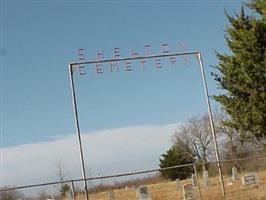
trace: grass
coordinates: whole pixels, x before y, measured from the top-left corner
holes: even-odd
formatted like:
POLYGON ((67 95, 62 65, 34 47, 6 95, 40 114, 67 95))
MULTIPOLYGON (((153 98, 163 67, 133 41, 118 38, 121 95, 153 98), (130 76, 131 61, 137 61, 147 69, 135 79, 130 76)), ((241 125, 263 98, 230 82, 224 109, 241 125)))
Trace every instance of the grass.
MULTIPOLYGON (((218 177, 209 178, 210 183, 207 187, 203 187, 202 183, 202 179, 200 177, 200 187, 203 200, 220 200, 224 199, 231 200, 266 200, 266 172, 258 172, 259 180, 259 185, 252 187, 246 187, 242 186, 241 179, 232 182, 229 177, 224 177, 226 193, 226 198, 222 197, 220 183, 218 177)), ((146 185, 148 186, 151 197, 152 200, 179 200, 183 199, 182 192, 182 185, 187 183, 191 183, 190 179, 182 181, 181 180, 178 189, 175 181, 171 182, 163 182, 154 184, 146 185)), ((129 188, 118 189, 114 190, 115 196, 115 200, 137 200, 136 194, 134 188, 131 187, 129 188)), ((89 194, 90 200, 108 200, 107 193, 103 192, 95 193, 97 192, 89 194)), ((199 188, 194 188, 195 199, 200 199, 199 188)), ((76 200, 83 200, 83 196, 79 196, 76 200)))

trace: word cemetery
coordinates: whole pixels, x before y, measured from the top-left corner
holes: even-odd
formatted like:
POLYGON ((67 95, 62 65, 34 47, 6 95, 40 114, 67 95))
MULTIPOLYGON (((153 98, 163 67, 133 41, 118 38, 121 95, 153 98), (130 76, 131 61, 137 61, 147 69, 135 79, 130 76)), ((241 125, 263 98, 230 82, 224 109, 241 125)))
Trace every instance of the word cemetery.
MULTIPOLYGON (((107 71, 112 72, 118 72, 122 71, 127 72, 131 72, 135 70, 139 70, 144 71, 148 63, 148 59, 151 59, 151 63, 155 69, 160 69, 164 68, 163 63, 169 62, 165 65, 169 65, 174 66, 177 62, 176 56, 171 56, 169 45, 165 43, 160 45, 160 55, 152 55, 152 50, 151 45, 144 45, 143 54, 139 53, 132 49, 130 51, 130 56, 126 58, 121 58, 121 52, 120 48, 113 48, 113 53, 112 51, 113 57, 110 59, 106 59, 103 51, 97 51, 96 56, 94 61, 88 62, 85 61, 85 56, 84 49, 78 49, 77 53, 80 64, 78 66, 80 75, 85 75, 86 73, 84 71, 85 64, 94 64, 96 74, 102 74, 107 71), (136 68, 136 64, 138 65, 138 69, 136 68)), ((176 46, 176 53, 181 53, 187 50, 184 44, 179 41, 176 46)), ((183 55, 183 63, 187 65, 188 59, 188 55, 183 55)))

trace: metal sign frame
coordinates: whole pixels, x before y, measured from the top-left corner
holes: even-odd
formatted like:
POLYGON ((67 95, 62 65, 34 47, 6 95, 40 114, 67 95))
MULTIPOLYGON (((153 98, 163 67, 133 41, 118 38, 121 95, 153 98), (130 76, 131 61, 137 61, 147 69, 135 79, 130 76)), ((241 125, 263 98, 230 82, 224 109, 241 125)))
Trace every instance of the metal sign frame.
POLYGON ((77 104, 75 88, 74 80, 73 76, 75 69, 80 69, 80 66, 84 67, 84 65, 91 64, 96 64, 118 62, 125 61, 149 59, 163 58, 168 57, 186 56, 193 55, 197 57, 201 73, 202 80, 204 92, 208 110, 209 118, 214 144, 217 166, 219 173, 220 180, 221 184, 221 188, 223 196, 225 196, 225 190, 222 170, 221 167, 220 157, 218 147, 213 117, 210 102, 207 83, 205 73, 201 52, 197 51, 193 52, 169 53, 158 54, 158 55, 137 56, 122 58, 117 58, 100 60, 86 61, 83 59, 79 62, 75 62, 68 64, 68 68, 70 83, 71 88, 72 102, 74 117, 75 124, 79 147, 82 174, 84 181, 85 198, 88 200, 89 199, 87 186, 84 156, 83 155, 80 126, 79 121, 77 104))

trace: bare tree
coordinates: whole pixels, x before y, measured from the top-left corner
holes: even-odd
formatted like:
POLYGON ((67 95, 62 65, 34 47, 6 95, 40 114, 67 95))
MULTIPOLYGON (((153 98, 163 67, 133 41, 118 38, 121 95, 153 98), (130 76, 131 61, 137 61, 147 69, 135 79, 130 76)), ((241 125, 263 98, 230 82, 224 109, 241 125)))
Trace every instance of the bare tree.
POLYGON ((213 150, 212 137, 209 120, 208 114, 205 114, 201 115, 195 116, 189 119, 184 123, 179 125, 177 128, 173 137, 173 142, 177 144, 179 140, 185 143, 192 149, 193 149, 193 152, 196 156, 197 160, 202 161, 203 163, 203 170, 206 170, 206 166, 205 164, 208 160, 208 159, 212 154, 213 150))
MULTIPOLYGON (((257 140, 255 136, 245 137, 241 136, 239 132, 227 125, 228 117, 224 111, 215 109, 213 113, 213 116, 216 133, 217 138, 219 146, 219 150, 223 157, 229 159, 236 159, 234 165, 239 168, 237 160, 240 157, 244 157, 249 155, 253 155, 263 150, 263 142, 257 140)), ((174 145, 181 141, 187 144, 193 151, 196 156, 197 160, 203 162, 203 170, 206 170, 206 166, 205 163, 213 156, 214 148, 212 135, 209 118, 208 114, 201 114, 203 115, 198 115, 191 118, 186 121, 178 126, 173 137, 174 145)))
POLYGON ((216 120, 219 121, 216 125, 216 131, 223 139, 223 145, 225 150, 223 153, 223 157, 231 159, 237 159, 238 157, 239 148, 241 145, 241 138, 237 131, 235 129, 226 126, 226 122, 228 118, 228 116, 225 112, 221 111, 222 112, 216 112, 216 118, 220 120, 216 120))
POLYGON ((254 136, 246 137, 241 136, 239 132, 235 129, 229 126, 227 126, 227 124, 229 117, 222 109, 221 111, 217 112, 216 110, 215 114, 216 124, 215 129, 216 127, 216 132, 222 139, 222 145, 224 148, 222 154, 223 157, 227 159, 235 159, 234 165, 239 168, 238 164, 237 159, 241 157, 247 156, 250 154, 254 154, 254 152, 262 150, 263 146, 263 144, 259 141, 254 136))
POLYGON ((69 173, 68 172, 66 169, 65 165, 62 160, 58 160, 60 161, 56 161, 56 176, 58 177, 59 181, 63 182, 64 181, 67 179, 69 173))
POLYGON ((62 182, 61 184, 60 191, 61 196, 65 196, 65 193, 70 190, 70 186, 67 184, 63 182, 69 177, 68 176, 69 174, 67 170, 66 169, 65 164, 61 161, 63 160, 60 160, 56 162, 56 174, 59 179, 60 182, 62 182))

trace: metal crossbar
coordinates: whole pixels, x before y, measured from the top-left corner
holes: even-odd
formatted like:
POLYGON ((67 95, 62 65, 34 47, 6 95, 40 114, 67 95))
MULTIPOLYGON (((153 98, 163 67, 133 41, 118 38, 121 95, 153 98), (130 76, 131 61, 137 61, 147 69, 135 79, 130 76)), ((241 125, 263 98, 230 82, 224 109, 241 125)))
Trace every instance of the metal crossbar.
POLYGON ((121 58, 106 59, 102 60, 85 61, 79 62, 75 62, 69 64, 73 67, 78 67, 79 65, 92 64, 100 63, 117 62, 123 61, 138 60, 147 59, 158 58, 180 56, 196 55, 200 52, 196 51, 194 52, 184 52, 178 53, 162 54, 156 55, 140 56, 136 56, 121 58))
MULTIPOLYGON (((9 191, 13 190, 31 188, 43 186, 54 185, 65 183, 71 183, 75 182, 95 180, 104 179, 114 178, 121 177, 137 175, 142 174, 155 172, 164 171, 172 169, 176 169, 184 167, 195 166, 193 165, 211 164, 215 164, 219 161, 212 161, 210 162, 204 162, 206 163, 201 162, 197 162, 186 164, 173 166, 169 167, 153 169, 142 171, 133 172, 117 174, 113 175, 103 176, 94 177, 83 179, 74 179, 62 181, 50 182, 37 184, 20 186, 16 187, 0 189, 0 192, 9 191)), ((221 163, 225 163, 237 161, 240 161, 251 160, 266 157, 266 153, 265 155, 261 155, 257 156, 244 158, 223 160, 219 162, 221 163)))

